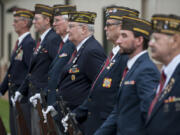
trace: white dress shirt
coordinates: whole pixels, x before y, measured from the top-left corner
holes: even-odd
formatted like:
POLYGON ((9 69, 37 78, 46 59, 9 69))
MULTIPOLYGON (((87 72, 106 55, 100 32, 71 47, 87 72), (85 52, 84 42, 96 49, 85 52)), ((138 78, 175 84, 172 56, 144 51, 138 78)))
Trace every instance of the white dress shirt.
MULTIPOLYGON (((180 62, 180 54, 176 56, 175 56, 167 66, 164 65, 162 68, 162 72, 163 70, 166 76, 166 81, 165 82, 162 90, 164 90, 164 89, 167 85, 170 79, 176 68, 180 62)), ((157 93, 159 90, 160 85, 158 85, 157 93)))
POLYGON ((138 58, 142 55, 148 52, 147 51, 146 49, 145 51, 143 51, 138 54, 132 58, 128 60, 127 64, 128 70, 130 70, 138 58))
POLYGON ((27 32, 23 34, 19 37, 18 38, 18 42, 19 40, 18 45, 19 46, 25 37, 29 34, 31 33, 29 32, 27 32))
POLYGON ((48 29, 40 36, 41 40, 41 42, 40 42, 41 44, 47 34, 51 29, 50 27, 49 29, 48 29))
POLYGON ((77 44, 76 50, 77 48, 77 53, 81 47, 92 35, 91 35, 89 36, 80 42, 78 46, 77 44))
POLYGON ((110 59, 112 60, 116 55, 119 51, 120 49, 119 45, 118 45, 112 48, 114 49, 112 49, 113 57, 110 59))

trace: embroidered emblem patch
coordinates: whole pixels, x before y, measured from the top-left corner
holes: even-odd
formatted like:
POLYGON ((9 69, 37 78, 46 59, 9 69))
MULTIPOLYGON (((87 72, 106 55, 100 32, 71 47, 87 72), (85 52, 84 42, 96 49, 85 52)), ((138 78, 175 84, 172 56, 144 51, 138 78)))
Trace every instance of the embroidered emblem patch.
POLYGON ((108 88, 110 88, 112 83, 112 78, 104 78, 104 80, 102 86, 108 88))

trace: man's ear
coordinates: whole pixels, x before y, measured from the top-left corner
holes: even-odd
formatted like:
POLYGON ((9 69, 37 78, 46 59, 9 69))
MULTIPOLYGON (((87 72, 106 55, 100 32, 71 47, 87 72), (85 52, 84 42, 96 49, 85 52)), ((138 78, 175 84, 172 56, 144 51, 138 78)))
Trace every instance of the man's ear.
POLYGON ((180 42, 180 34, 176 34, 173 36, 174 42, 180 42))
POLYGON ((28 25, 28 20, 24 20, 25 27, 26 26, 28 25))
POLYGON ((177 48, 180 44, 180 34, 174 34, 171 39, 172 46, 173 48, 177 48))
POLYGON ((44 16, 46 17, 43 17, 45 22, 47 23, 45 24, 49 24, 50 22, 50 17, 44 16))
POLYGON ((144 40, 143 36, 138 36, 140 37, 136 37, 135 40, 137 46, 143 45, 143 42, 144 40))
POLYGON ((83 34, 87 32, 88 30, 88 26, 86 25, 82 25, 81 28, 82 26, 83 34))

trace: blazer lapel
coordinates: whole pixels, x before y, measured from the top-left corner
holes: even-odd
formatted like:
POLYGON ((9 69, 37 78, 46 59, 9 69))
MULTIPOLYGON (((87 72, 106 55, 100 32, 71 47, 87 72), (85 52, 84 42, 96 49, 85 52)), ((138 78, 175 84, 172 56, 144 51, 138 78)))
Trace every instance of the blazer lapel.
POLYGON ((29 33, 22 41, 18 46, 18 47, 14 53, 13 51, 11 58, 11 63, 17 55, 21 49, 23 45, 24 39, 25 41, 27 37, 31 35, 29 33))
POLYGON ((128 80, 135 71, 141 62, 141 61, 149 58, 148 54, 146 53, 142 55, 136 60, 136 61, 129 71, 127 73, 124 79, 124 81, 123 79, 121 83, 120 84, 120 89, 118 97, 119 95, 120 97, 120 94, 123 88, 124 84, 124 82, 128 80))
MULTIPOLYGON (((66 66, 64 69, 65 69, 62 75, 61 80, 65 79, 64 78, 68 73, 70 68, 74 65, 75 65, 75 64, 79 58, 82 53, 84 49, 88 44, 89 43, 87 43, 89 39, 81 46, 81 47, 79 51, 77 53, 73 60, 68 64, 66 66)), ((61 82, 61 81, 60 80, 60 82, 61 82)))
MULTIPOLYGON (((110 61, 106 68, 105 68, 103 72, 105 72, 103 74, 105 77, 107 73, 111 72, 111 71, 113 67, 114 65, 115 67, 115 63, 116 64, 119 57, 119 55, 117 53, 116 56, 111 60, 110 61)), ((104 67, 105 62, 103 65, 104 67)))
POLYGON ((164 101, 169 95, 173 89, 174 85, 176 81, 176 79, 180 74, 180 64, 179 64, 176 69, 172 76, 171 77, 167 85, 164 89, 160 96, 159 96, 158 100, 153 109, 151 115, 147 121, 146 124, 150 123, 149 122, 158 110, 163 104, 164 101))

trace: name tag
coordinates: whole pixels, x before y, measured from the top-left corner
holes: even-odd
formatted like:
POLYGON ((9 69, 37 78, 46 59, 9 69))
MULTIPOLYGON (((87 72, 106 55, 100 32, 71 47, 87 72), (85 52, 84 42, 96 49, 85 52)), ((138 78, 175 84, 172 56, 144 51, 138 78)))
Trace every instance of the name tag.
POLYGON ((69 73, 78 73, 79 71, 80 70, 76 67, 73 67, 69 69, 69 73))
POLYGON ((59 55, 59 58, 66 57, 67 55, 67 53, 63 53, 59 55))
POLYGON ((124 84, 125 85, 134 85, 135 83, 135 81, 133 80, 129 81, 125 81, 124 84))

